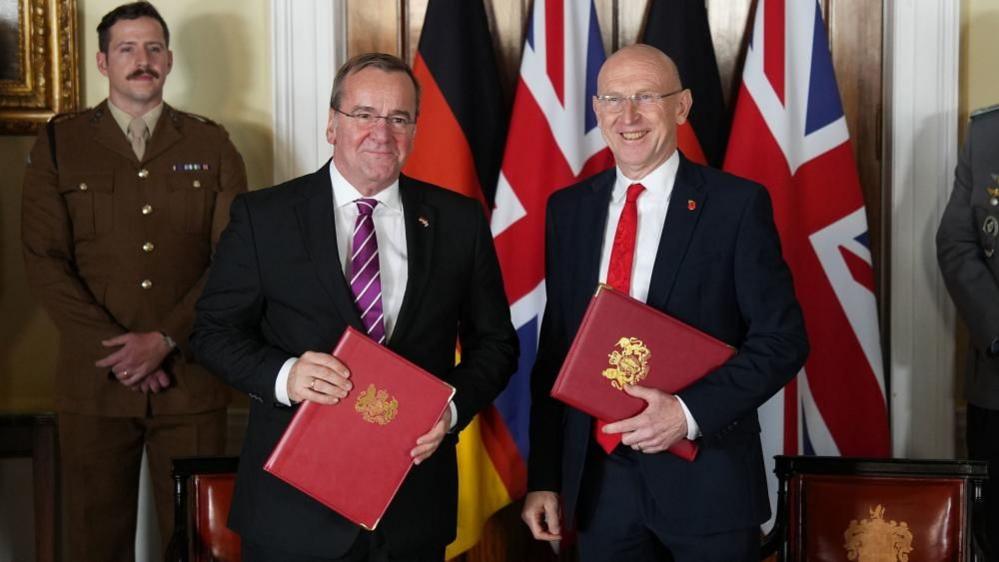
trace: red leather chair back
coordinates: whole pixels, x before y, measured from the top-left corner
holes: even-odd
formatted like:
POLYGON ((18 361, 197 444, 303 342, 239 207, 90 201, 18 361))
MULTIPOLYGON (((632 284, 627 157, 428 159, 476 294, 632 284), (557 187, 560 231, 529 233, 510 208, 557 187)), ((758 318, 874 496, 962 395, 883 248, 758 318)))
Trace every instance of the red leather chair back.
POLYGON ((765 558, 776 551, 780 562, 836 562, 845 561, 870 562, 984 562, 989 559, 989 546, 984 539, 984 484, 988 477, 987 464, 981 461, 852 458, 843 457, 777 456, 775 471, 779 479, 777 516, 774 528, 764 539, 761 555, 765 558))
POLYGON ((795 475, 790 482, 790 547, 800 560, 816 561, 863 560, 893 562, 906 559, 945 562, 965 561, 966 500, 964 482, 960 479, 895 478, 860 476, 795 475))
POLYGON ((235 474, 202 474, 192 476, 194 520, 193 534, 196 538, 194 553, 194 562, 239 562, 241 558, 241 548, 239 536, 229 529, 226 524, 232 499, 235 479, 235 474))
POLYGON ((240 537, 226 527, 233 495, 235 478, 239 462, 238 457, 189 457, 173 459, 174 501, 174 530, 166 548, 165 561, 170 562, 241 562, 240 537))

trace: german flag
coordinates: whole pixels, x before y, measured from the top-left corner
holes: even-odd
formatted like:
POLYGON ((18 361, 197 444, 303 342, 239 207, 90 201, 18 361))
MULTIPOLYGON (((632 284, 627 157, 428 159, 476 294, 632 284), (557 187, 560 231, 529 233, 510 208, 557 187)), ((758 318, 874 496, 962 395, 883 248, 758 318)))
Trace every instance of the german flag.
POLYGON ((506 134, 506 119, 497 66, 485 11, 481 0, 429 0, 413 69, 422 89, 421 105, 413 151, 404 169, 408 176, 459 192, 482 201, 487 209, 492 207, 506 134))
MULTIPOLYGON (((458 192, 481 201, 487 214, 493 205, 506 136, 507 120, 492 41, 482 0, 429 0, 413 69, 422 91, 414 148, 404 169, 406 175, 458 192)), ((496 511, 523 495, 526 479, 525 468, 510 430, 495 406, 491 405, 477 416, 461 433, 457 450, 460 477, 457 534, 455 541, 447 547, 446 558, 450 559, 469 549, 479 541, 484 523, 496 511)))
POLYGON ((656 47, 671 57, 677 65, 684 86, 691 90, 694 101, 688 122, 678 130, 679 147, 686 157, 696 162, 721 168, 730 125, 730 117, 725 108, 720 79, 704 0, 651 0, 642 42, 656 47))

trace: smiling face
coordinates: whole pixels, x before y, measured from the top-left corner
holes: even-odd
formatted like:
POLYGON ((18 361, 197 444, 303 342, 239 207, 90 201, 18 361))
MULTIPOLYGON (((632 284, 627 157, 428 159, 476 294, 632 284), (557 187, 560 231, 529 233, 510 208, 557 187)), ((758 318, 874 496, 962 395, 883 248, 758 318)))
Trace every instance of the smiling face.
MULTIPOLYGON (((614 156, 616 163, 629 179, 639 180, 667 160, 677 148, 677 127, 686 121, 692 102, 689 89, 657 101, 646 107, 627 100, 619 111, 613 111, 595 99, 593 105, 602 134, 614 156)), ((622 49, 607 59, 598 76, 598 95, 624 97, 640 94, 666 94, 681 89, 681 84, 676 67, 668 57, 656 49, 645 45, 633 45, 622 49)))
MULTIPOLYGON (((340 114, 330 108, 326 139, 335 147, 333 160, 339 172, 362 194, 370 196, 386 188, 398 178, 401 169, 412 148, 415 126, 410 126, 402 130, 392 129, 384 119, 375 119, 373 123, 367 125, 352 117, 340 114)), ((416 93, 412 82, 405 72, 387 72, 370 66, 346 76, 339 110, 350 115, 361 112, 382 116, 400 116, 412 120, 416 118, 416 93)))
POLYGON ((142 115, 161 103, 165 81, 172 67, 172 53, 167 47, 164 31, 159 22, 150 17, 140 17, 136 19, 121 19, 110 27, 107 52, 97 52, 97 63, 99 71, 109 78, 110 86, 109 100, 116 106, 134 116, 142 115))

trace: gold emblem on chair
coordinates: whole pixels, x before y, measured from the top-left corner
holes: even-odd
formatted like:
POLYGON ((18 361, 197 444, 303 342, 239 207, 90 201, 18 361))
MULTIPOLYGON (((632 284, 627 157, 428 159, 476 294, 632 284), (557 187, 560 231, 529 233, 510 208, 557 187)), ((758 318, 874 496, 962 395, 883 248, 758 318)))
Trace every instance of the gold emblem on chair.
POLYGON ((869 511, 870 518, 859 521, 853 519, 844 533, 845 545, 848 560, 861 562, 908 562, 912 547, 913 535, 906 522, 886 521, 884 518, 885 508, 880 504, 869 511))
POLYGON ((395 398, 390 396, 386 390, 378 390, 374 384, 370 384, 367 389, 361 392, 355 403, 355 411, 361 414, 364 420, 371 423, 376 423, 380 425, 385 425, 391 422, 397 414, 398 410, 398 402, 395 398))
POLYGON ((611 381, 612 386, 619 390, 623 390, 625 386, 637 384, 649 374, 649 361, 651 352, 640 339, 633 337, 622 337, 617 343, 614 350, 609 354, 609 368, 603 370, 602 375, 611 381))

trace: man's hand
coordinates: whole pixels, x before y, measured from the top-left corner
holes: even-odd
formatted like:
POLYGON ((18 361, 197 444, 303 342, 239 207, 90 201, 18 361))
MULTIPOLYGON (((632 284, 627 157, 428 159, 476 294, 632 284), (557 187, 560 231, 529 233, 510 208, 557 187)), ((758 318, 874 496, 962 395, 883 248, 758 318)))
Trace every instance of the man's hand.
POLYGON ((419 437, 416 442, 417 446, 411 450, 411 456, 414 460, 414 463, 418 465, 436 451, 451 425, 451 410, 450 404, 429 432, 419 437))
POLYGON ((292 403, 298 403, 305 400, 328 405, 336 404, 345 397, 352 388, 352 384, 349 380, 350 372, 344 364, 331 354, 310 351, 305 353, 295 361, 289 373, 287 384, 288 397, 292 403))
POLYGON ((166 372, 161 369, 157 369, 144 378, 136 385, 130 388, 140 391, 146 394, 151 393, 155 394, 165 389, 170 386, 170 379, 166 372))
POLYGON ((95 363, 97 367, 108 368, 123 385, 130 387, 136 385, 148 375, 161 367, 163 361, 171 351, 162 334, 158 332, 134 333, 130 332, 101 342, 104 347, 121 347, 95 363))
POLYGON ((658 453, 664 451, 674 444, 687 436, 687 423, 683 410, 677 398, 673 395, 653 388, 636 385, 625 386, 626 392, 647 402, 647 407, 636 416, 605 425, 604 433, 622 433, 622 444, 644 453, 658 453))
POLYGON ((528 492, 525 498, 522 513, 522 519, 530 529, 535 539, 547 541, 561 540, 561 510, 559 497, 558 493, 547 491, 528 492))

